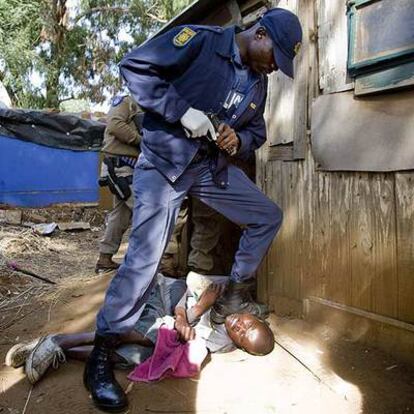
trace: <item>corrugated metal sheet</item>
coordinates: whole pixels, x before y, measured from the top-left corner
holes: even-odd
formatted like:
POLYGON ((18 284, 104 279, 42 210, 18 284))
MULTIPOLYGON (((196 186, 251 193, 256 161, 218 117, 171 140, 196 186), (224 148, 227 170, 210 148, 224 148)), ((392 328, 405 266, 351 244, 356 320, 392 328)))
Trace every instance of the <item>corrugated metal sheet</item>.
POLYGON ((414 123, 414 92, 410 92, 359 99, 355 99, 352 92, 324 95, 317 98, 312 109, 312 151, 319 169, 331 171, 367 171, 382 172, 414 169, 414 143, 413 139, 414 123))

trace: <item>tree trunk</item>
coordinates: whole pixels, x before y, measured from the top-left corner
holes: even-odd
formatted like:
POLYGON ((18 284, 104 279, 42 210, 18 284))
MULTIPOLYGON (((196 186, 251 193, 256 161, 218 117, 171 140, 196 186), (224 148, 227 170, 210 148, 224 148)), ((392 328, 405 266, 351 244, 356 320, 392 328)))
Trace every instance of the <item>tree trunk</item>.
POLYGON ((48 35, 51 45, 49 68, 46 81, 46 107, 51 108, 58 109, 60 101, 60 90, 59 79, 63 66, 63 59, 66 36, 65 36, 67 28, 67 15, 66 0, 50 0, 51 12, 51 29, 48 35))

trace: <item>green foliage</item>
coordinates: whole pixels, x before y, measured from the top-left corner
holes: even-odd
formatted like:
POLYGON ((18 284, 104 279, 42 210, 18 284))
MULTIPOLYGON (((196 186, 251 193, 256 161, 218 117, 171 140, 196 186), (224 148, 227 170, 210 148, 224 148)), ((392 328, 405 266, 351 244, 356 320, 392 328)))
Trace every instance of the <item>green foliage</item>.
POLYGON ((0 79, 4 84, 14 103, 20 106, 27 106, 36 105, 36 101, 40 98, 40 92, 33 87, 30 80, 30 73, 36 69, 37 59, 37 54, 35 48, 38 43, 42 25, 41 19, 39 14, 40 0, 27 1, 13 0, 0 0, 0 79))
POLYGON ((133 47, 139 44, 184 8, 191 4, 191 0, 76 0, 74 8, 68 9, 68 0, 0 0, 0 79, 8 91, 14 104, 19 107, 45 108, 43 107, 58 108, 60 103, 69 99, 86 99, 93 103, 101 103, 120 90, 117 64, 125 53, 133 47), (33 86, 33 79, 39 79, 40 87, 33 86))

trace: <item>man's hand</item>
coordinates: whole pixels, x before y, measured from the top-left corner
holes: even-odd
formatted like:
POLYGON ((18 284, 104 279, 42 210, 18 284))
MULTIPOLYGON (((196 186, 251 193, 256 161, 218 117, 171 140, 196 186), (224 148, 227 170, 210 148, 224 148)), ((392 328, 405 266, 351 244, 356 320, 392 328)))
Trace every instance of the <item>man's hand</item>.
POLYGON ((176 315, 174 327, 178 334, 179 339, 184 342, 187 342, 195 338, 195 329, 189 325, 188 321, 186 316, 185 309, 181 308, 176 308, 175 313, 176 315))
POLYGON ((195 308, 195 312, 198 317, 202 315, 215 303, 217 299, 223 292, 225 288, 225 284, 218 284, 212 283, 204 290, 199 299, 197 303, 194 307, 195 308))
POLYGON ((214 140, 216 135, 213 125, 207 116, 203 112, 196 109, 190 107, 186 112, 181 118, 180 120, 189 138, 197 138, 205 136, 209 133, 214 140))
POLYGON ((218 137, 216 142, 219 148, 225 151, 231 155, 235 155, 238 150, 240 145, 240 141, 235 132, 230 126, 224 123, 221 123, 218 129, 218 137))

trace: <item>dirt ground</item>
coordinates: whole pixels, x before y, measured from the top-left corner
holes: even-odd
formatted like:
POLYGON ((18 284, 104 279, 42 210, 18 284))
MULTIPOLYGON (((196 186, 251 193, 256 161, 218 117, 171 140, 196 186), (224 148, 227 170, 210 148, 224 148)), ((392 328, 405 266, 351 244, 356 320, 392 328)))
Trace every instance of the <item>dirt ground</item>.
MULTIPOLYGON (((301 320, 272 317, 271 324, 276 334, 275 350, 267 357, 254 357, 238 351, 223 355, 212 355, 206 363, 199 377, 195 379, 167 380, 152 384, 128 383, 126 372, 118 371, 116 376, 128 391, 130 403, 129 413, 191 413, 234 414, 253 413, 257 414, 330 413, 353 413, 388 414, 409 413, 414 411, 414 369, 378 350, 347 341, 323 326, 311 326, 301 320)), ((105 289, 112 275, 96 276, 94 270, 99 241, 103 231, 101 218, 93 216, 92 230, 79 232, 58 232, 50 237, 35 236, 27 227, 5 225, 0 227, 0 253, 10 260, 58 283, 49 285, 10 269, 0 260, 0 360, 4 361, 7 350, 15 343, 45 334, 57 332, 75 332, 93 329, 95 315, 102 301, 105 289)), ((82 383, 82 362, 69 361, 57 370, 51 369, 42 381, 32 387, 26 379, 23 370, 0 366, 0 414, 96 413, 82 383)), ((119 259, 125 250, 124 244, 119 259)))

